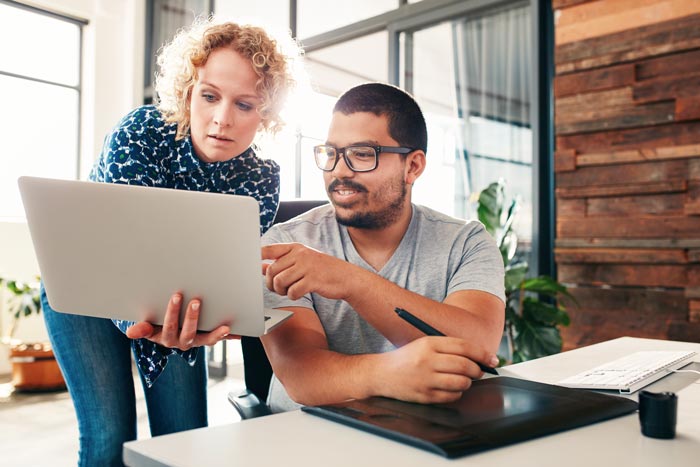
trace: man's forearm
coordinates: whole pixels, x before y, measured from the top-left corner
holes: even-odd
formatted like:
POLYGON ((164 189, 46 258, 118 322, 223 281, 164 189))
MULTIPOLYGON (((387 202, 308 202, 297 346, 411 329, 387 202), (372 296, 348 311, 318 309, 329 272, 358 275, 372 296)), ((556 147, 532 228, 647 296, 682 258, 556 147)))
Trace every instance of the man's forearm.
POLYGON ((275 373, 293 400, 303 405, 315 405, 335 403, 350 399, 360 399, 373 396, 381 396, 422 403, 438 403, 454 401, 460 397, 462 392, 470 387, 472 380, 481 376, 481 371, 474 361, 482 361, 494 366, 497 362, 495 355, 484 352, 461 339, 452 337, 426 337, 414 341, 401 348, 388 352, 376 354, 344 355, 319 347, 300 345, 293 347, 271 346, 271 359, 275 373))
POLYGON ((281 381, 290 397, 297 403, 305 405, 316 405, 334 403, 350 399, 359 399, 380 394, 379 387, 381 383, 381 354, 346 355, 324 349, 305 349, 297 351, 287 352, 286 356, 279 360, 273 365, 276 376, 281 381))
POLYGON ((353 276, 353 280, 348 282, 348 293, 346 299, 353 309, 395 345, 401 346, 424 335, 395 315, 394 311, 396 307, 404 308, 449 336, 458 337, 472 341, 485 349, 495 351, 500 341, 503 329, 504 305, 500 300, 484 292, 472 292, 472 297, 453 303, 435 301, 405 289, 369 271, 364 270, 362 276, 353 276))

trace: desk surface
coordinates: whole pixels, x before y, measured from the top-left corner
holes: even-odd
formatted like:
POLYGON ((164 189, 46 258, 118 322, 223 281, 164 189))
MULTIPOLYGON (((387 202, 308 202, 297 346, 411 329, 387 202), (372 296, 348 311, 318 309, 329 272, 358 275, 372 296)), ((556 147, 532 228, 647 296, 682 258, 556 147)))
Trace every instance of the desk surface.
MULTIPOLYGON (((700 377, 692 373, 676 373, 668 376, 645 388, 654 391, 674 391, 679 396, 677 434, 675 440, 660 440, 643 437, 636 414, 450 461, 434 454, 298 411, 243 421, 229 425, 199 429, 124 444, 124 462, 133 467, 245 465, 249 466, 335 466, 342 467, 395 466, 410 467, 467 465, 471 467, 515 465, 519 467, 628 466, 655 467, 665 465, 677 467, 698 466, 700 455, 700 377)), ((632 338, 622 338, 503 368, 498 371, 504 375, 551 383, 639 350, 700 350, 700 344, 632 338)), ((700 369, 700 363, 692 363, 692 369, 700 369)), ((637 399, 636 393, 629 398, 637 399)))

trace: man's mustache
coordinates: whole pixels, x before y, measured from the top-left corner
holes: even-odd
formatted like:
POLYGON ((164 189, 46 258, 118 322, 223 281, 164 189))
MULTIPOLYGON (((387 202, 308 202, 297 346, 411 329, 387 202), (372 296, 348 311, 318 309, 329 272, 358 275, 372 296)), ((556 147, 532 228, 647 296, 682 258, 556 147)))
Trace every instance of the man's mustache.
POLYGON ((361 191, 367 191, 367 189, 362 185, 356 182, 349 180, 341 180, 337 179, 330 183, 327 190, 329 194, 330 193, 336 190, 340 187, 360 192, 361 191))

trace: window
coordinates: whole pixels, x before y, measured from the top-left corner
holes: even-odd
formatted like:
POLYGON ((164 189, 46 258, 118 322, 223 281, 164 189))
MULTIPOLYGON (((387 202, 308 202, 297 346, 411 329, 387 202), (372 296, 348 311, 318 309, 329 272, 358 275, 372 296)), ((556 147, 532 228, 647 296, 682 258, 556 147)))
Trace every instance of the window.
POLYGON ((208 15, 211 11, 211 0, 147 0, 146 7, 147 24, 146 31, 146 46, 144 88, 144 103, 149 104, 153 102, 155 96, 153 86, 157 66, 156 59, 159 49, 174 37, 179 29, 190 25, 197 16, 208 15))
POLYGON ((531 92, 533 60, 529 5, 516 7, 478 16, 467 15, 412 32, 405 32, 402 43, 404 60, 403 86, 411 90, 423 109, 429 126, 428 164, 425 173, 416 184, 414 200, 461 218, 475 218, 473 196, 501 177, 506 180, 506 196, 520 198, 522 206, 514 226, 523 250, 528 250, 532 239, 532 169, 531 92), (442 186, 440 192, 432 187, 442 186))
POLYGON ((506 180, 507 195, 520 197, 521 207, 515 226, 524 253, 535 247, 531 259, 532 272, 552 273, 547 264, 551 263, 550 232, 546 227, 554 217, 540 188, 553 179, 547 160, 551 159, 550 148, 542 143, 548 135, 548 123, 537 120, 540 112, 548 109, 547 97, 536 84, 546 62, 545 37, 537 34, 541 11, 550 7, 538 0, 485 0, 477 2, 434 0, 384 0, 339 4, 317 0, 290 1, 291 30, 296 30, 306 53, 307 70, 318 97, 305 99, 298 125, 290 125, 274 150, 264 152, 279 162, 282 168, 282 198, 325 198, 321 176, 312 159, 311 146, 326 138, 325 130, 335 98, 350 86, 369 81, 391 82, 412 93, 423 109, 428 125, 428 167, 413 189, 413 201, 457 217, 475 218, 475 196, 490 183, 502 178, 506 180))
POLYGON ((297 9, 298 33, 301 38, 313 36, 393 10, 399 5, 399 0, 383 0, 361 1, 333 2, 326 0, 297 0, 297 9))
POLYGON ((25 218, 16 179, 23 175, 30 175, 69 179, 77 179, 79 168, 80 109, 81 29, 84 23, 40 10, 0 1, 0 75, 0 127, 3 137, 3 149, 0 155, 0 218, 25 218))

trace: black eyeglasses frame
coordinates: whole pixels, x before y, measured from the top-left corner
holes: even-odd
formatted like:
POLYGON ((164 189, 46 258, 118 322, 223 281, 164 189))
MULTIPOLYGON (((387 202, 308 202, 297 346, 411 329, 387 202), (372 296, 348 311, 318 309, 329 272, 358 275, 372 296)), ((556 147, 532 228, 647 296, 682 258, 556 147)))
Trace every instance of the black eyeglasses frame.
POLYGON ((380 153, 392 153, 405 155, 417 150, 412 148, 397 146, 376 146, 365 144, 356 144, 338 148, 330 145, 320 145, 314 146, 314 157, 318 168, 323 171, 330 172, 334 170, 340 158, 341 153, 347 167, 354 172, 369 172, 374 170, 378 167, 379 157, 380 153), (346 155, 346 150, 350 148, 372 148, 375 152, 375 162, 372 168, 359 170, 355 169, 352 164, 348 159, 346 155), (335 160, 331 168, 324 168, 320 166, 317 157, 316 159, 317 148, 332 148, 335 150, 336 154, 335 160))

